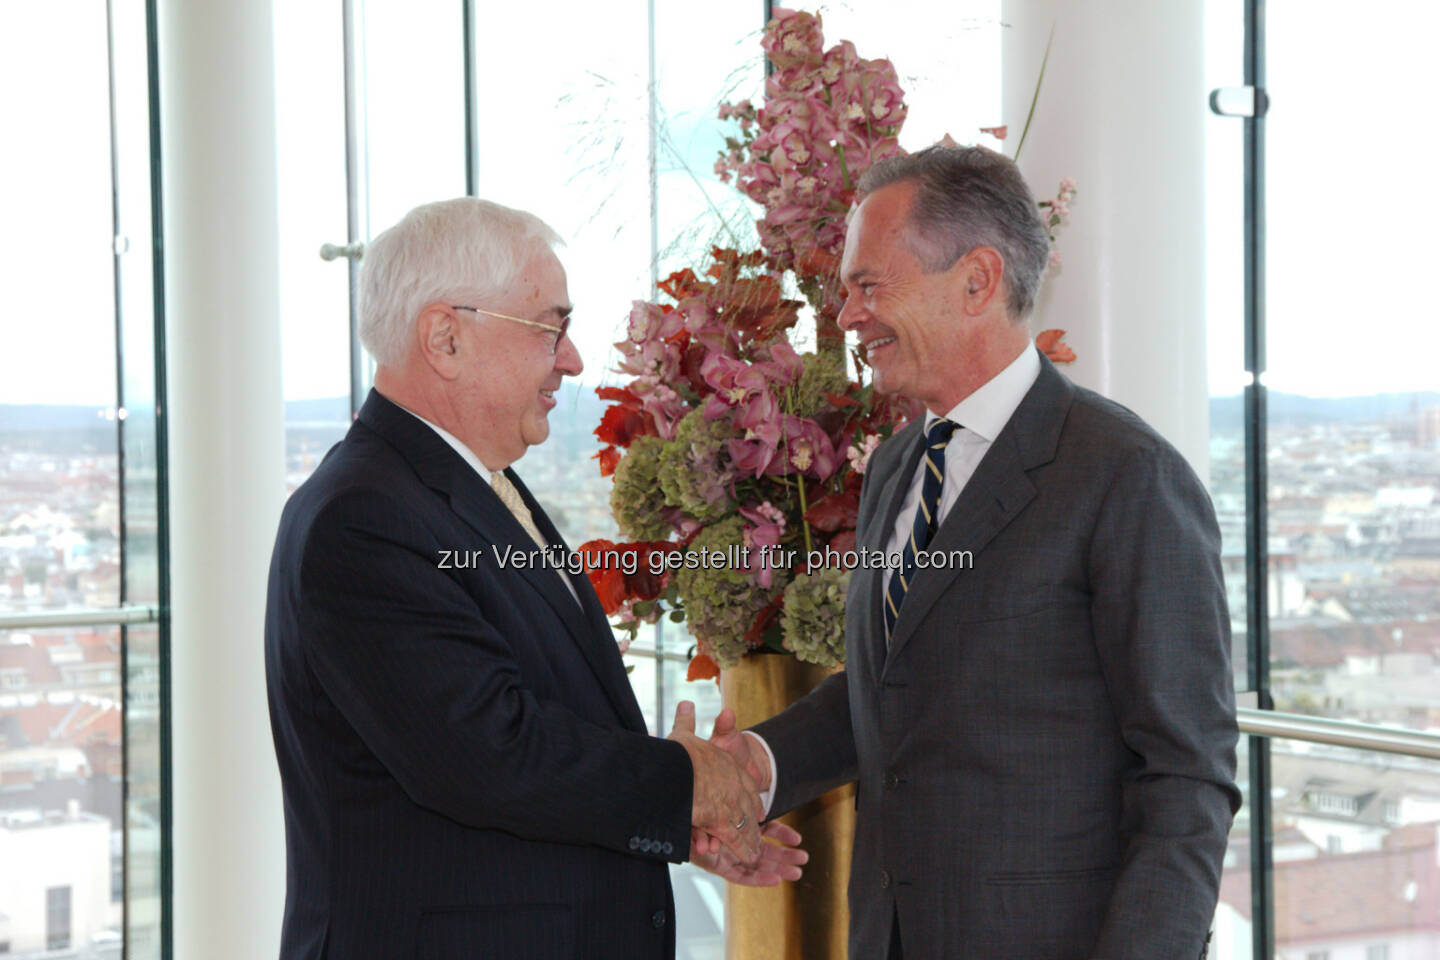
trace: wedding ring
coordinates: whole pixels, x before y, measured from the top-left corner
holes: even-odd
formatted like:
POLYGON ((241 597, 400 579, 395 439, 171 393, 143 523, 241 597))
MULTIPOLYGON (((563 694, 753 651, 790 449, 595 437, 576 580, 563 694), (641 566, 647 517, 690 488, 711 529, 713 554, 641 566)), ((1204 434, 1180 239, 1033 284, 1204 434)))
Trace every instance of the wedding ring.
POLYGON ((732 824, 733 828, 737 830, 742 830, 748 822, 748 814, 741 812, 737 821, 732 824))

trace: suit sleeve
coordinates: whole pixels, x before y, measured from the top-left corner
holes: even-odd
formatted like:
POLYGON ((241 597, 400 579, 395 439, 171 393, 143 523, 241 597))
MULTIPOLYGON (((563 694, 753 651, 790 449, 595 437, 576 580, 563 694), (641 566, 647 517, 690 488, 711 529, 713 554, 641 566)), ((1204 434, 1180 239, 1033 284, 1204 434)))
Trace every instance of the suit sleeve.
POLYGON ((312 525, 303 550, 298 601, 308 666, 320 688, 414 802, 467 826, 505 831, 526 839, 592 845, 656 859, 683 860, 688 852, 693 773, 686 750, 677 743, 587 721, 556 701, 539 698, 526 685, 505 638, 481 617, 479 607, 416 540, 395 503, 377 493, 344 494, 323 508, 312 525), (648 851, 637 850, 639 837, 651 840, 648 851))
MULTIPOLYGON (((777 782, 769 816, 776 817, 859 777, 858 760, 851 715, 848 674, 842 672, 831 676, 781 714, 754 727, 753 732, 765 739, 775 757, 777 782)), ((888 477, 899 465, 901 444, 885 444, 877 450, 863 479, 857 535, 863 541, 868 525, 884 514, 877 501, 888 477)), ((847 626, 847 638, 856 632, 853 624, 847 626)), ((852 614, 847 601, 847 618, 852 614)))
POLYGON ((1136 450, 1121 468, 1102 503, 1088 561, 1093 592, 1091 615, 1097 650, 1124 742, 1140 759, 1139 771, 1123 783, 1125 841, 1121 869, 1094 954, 1101 958, 1199 957, 1213 918, 1228 831, 1241 799, 1234 782, 1238 733, 1229 656, 1230 630, 1219 558, 1219 535, 1209 498, 1189 467, 1174 449, 1157 445, 1136 450))
POLYGON ((854 781, 859 773, 850 712, 847 676, 842 672, 828 677, 810 693, 778 715, 750 729, 763 738, 775 757, 776 789, 768 816, 773 819, 841 785, 854 781))

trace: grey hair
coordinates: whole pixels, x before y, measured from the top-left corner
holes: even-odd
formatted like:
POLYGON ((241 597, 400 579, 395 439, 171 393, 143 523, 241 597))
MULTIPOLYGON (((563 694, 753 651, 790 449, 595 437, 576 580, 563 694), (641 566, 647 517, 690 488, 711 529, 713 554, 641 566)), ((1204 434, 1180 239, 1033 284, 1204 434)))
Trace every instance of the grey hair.
POLYGON ((364 346, 380 364, 399 365, 407 359, 413 340, 415 322, 423 306, 436 301, 450 302, 459 297, 487 300, 504 295, 533 256, 562 243, 558 234, 535 215, 471 196, 421 205, 374 238, 364 249, 359 280, 359 335, 364 346))
POLYGON ((1001 254, 1005 269, 1009 309, 1014 322, 1024 320, 1032 309, 1050 254, 1050 240, 1035 200, 1013 160, 981 146, 957 147, 936 145, 910 155, 886 159, 869 168, 858 181, 860 197, 895 183, 913 182, 917 188, 909 214, 909 245, 927 272, 945 271, 976 246, 991 246, 1001 254))

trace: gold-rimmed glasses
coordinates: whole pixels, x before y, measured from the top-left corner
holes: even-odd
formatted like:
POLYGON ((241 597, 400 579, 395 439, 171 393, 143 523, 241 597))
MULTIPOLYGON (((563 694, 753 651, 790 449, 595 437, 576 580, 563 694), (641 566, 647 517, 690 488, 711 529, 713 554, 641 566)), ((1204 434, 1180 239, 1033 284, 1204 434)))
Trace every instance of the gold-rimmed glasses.
POLYGON ((556 334, 550 344, 550 351, 553 355, 558 349, 559 342, 566 336, 570 322, 570 316, 562 316, 560 326, 554 326, 530 320, 503 314, 468 305, 451 305, 451 309, 465 310, 542 329, 556 334))

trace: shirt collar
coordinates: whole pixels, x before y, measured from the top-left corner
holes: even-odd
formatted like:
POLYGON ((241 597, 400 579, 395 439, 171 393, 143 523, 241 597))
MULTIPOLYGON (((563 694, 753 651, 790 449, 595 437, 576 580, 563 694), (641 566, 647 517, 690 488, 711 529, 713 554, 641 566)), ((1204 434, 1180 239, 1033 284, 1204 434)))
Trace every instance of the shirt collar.
POLYGON ((430 428, 472 467, 487 485, 491 485, 492 481, 493 471, 489 470, 472 450, 457 438, 439 426, 396 403, 403 410, 430 428))
MULTIPOLYGON (((1041 366, 1034 343, 1028 345, 1008 366, 960 402, 946 414, 946 418, 969 430, 988 442, 993 442, 1009 420, 1039 376, 1041 366)), ((938 417, 927 409, 926 420, 927 431, 938 417)))

